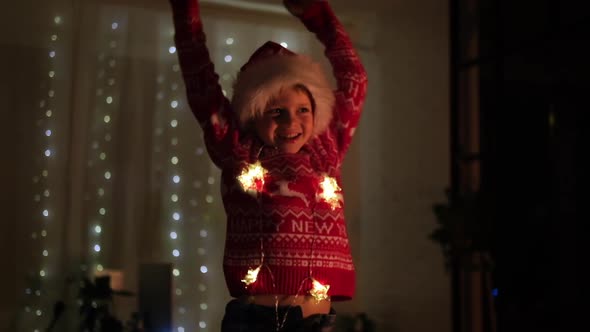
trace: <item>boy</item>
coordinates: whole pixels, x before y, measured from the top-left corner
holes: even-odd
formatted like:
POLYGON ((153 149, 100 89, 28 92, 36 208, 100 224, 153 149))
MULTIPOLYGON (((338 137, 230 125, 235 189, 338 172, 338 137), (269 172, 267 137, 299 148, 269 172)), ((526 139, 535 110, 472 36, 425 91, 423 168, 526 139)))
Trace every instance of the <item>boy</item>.
POLYGON ((176 33, 175 40, 190 107, 203 130, 206 147, 212 160, 222 171, 222 196, 227 218, 227 228, 223 267, 227 285, 233 300, 227 305, 221 331, 329 331, 335 322, 330 302, 348 300, 354 295, 355 275, 344 219, 342 193, 339 187, 341 164, 359 120, 367 84, 366 73, 346 33, 326 0, 285 0, 284 4, 288 11, 300 20, 325 46, 337 83, 336 92, 332 90, 320 66, 308 57, 296 54, 274 42, 268 42, 258 49, 238 73, 231 102, 224 97, 206 47, 198 0, 171 0, 176 33))

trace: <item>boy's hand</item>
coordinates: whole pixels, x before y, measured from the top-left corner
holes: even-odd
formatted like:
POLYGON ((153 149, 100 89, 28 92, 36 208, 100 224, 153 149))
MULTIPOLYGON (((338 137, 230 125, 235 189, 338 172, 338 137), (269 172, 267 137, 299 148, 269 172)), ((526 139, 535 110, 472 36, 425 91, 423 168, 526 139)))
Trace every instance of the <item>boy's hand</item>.
POLYGON ((291 14, 295 16, 299 16, 303 14, 312 4, 318 1, 319 0, 283 0, 283 3, 285 7, 291 14))

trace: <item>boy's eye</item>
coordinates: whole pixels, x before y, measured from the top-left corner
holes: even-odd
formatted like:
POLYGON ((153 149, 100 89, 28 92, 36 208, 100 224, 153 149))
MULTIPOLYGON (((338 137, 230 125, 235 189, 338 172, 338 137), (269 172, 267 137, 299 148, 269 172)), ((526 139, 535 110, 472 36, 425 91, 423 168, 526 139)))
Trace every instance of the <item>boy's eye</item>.
POLYGON ((311 111, 307 108, 305 107, 304 107, 303 107, 299 109, 299 112, 302 113, 307 113, 311 111))
POLYGON ((283 111, 283 109, 279 108, 274 108, 264 112, 267 114, 271 116, 276 116, 280 115, 283 111))

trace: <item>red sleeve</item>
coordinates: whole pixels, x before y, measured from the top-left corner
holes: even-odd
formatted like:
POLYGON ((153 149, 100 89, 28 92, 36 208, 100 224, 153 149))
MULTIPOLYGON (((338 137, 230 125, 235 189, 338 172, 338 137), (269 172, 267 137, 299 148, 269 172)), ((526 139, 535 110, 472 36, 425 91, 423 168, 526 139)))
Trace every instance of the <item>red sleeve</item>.
POLYGON ((325 54, 331 63, 334 75, 337 81, 336 102, 334 110, 334 117, 330 126, 337 136, 340 156, 342 157, 347 149, 358 124, 366 94, 367 84, 367 76, 364 68, 343 26, 331 9, 327 1, 317 0, 300 18, 309 31, 313 32, 325 47, 325 54))
POLYGON ((222 167, 224 160, 231 157, 232 151, 238 136, 237 126, 233 117, 229 101, 225 97, 219 84, 219 78, 215 71, 206 46, 206 40, 200 15, 200 8, 198 0, 170 0, 172 8, 175 31, 175 42, 180 65, 186 89, 187 97, 190 108, 204 132, 204 140, 211 159, 217 166, 222 167))

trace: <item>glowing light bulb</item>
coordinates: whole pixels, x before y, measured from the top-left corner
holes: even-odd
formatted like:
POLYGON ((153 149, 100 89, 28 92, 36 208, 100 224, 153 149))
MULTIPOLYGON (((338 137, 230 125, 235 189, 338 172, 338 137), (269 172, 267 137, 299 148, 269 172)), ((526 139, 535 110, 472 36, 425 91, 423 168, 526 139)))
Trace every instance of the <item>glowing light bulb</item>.
POLYGON ((330 285, 324 285, 315 279, 313 279, 312 282, 312 289, 308 292, 314 297, 316 301, 320 301, 329 299, 328 292, 330 285))
POLYGON ((320 197, 327 202, 331 207, 333 211, 340 203, 339 199, 339 195, 336 193, 341 190, 334 178, 326 176, 320 184, 322 191, 320 197))
POLYGON ((228 45, 232 45, 234 43, 234 39, 230 37, 231 38, 227 38, 226 40, 226 44, 228 45))
POLYGON ((252 192, 256 193, 262 189, 264 184, 264 178, 266 174, 266 171, 258 160, 255 164, 251 164, 247 166, 237 178, 241 185, 243 190, 247 192, 252 192))
POLYGON ((231 62, 233 58, 231 55, 227 55, 224 57, 224 61, 227 63, 231 62))
POLYGON ((261 266, 259 266, 255 269, 249 269, 245 277, 241 281, 247 285, 245 286, 248 286, 255 282, 256 282, 258 274, 260 270, 261 266))
POLYGON ((170 47, 169 48, 169 52, 170 54, 174 54, 176 51, 176 47, 172 46, 170 47))
POLYGON ((285 42, 281 42, 280 45, 285 48, 288 48, 288 44, 285 42))

